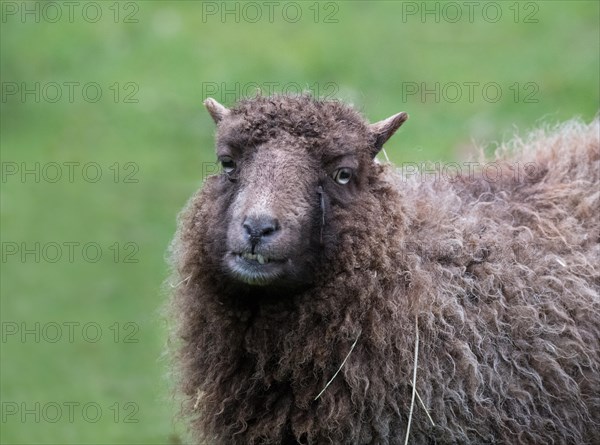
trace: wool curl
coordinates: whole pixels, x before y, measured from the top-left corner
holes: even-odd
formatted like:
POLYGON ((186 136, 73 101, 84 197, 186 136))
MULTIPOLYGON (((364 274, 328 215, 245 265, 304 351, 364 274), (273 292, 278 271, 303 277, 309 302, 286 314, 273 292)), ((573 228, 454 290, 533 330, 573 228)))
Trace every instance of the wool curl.
MULTIPOLYGON (((193 196, 179 218, 179 227, 171 252, 176 287, 172 300, 179 388, 183 401, 183 413, 197 442, 215 444, 271 444, 294 443, 323 444, 404 444, 412 397, 416 327, 420 330, 416 390, 421 402, 413 407, 410 443, 471 444, 597 444, 600 427, 600 168, 599 120, 586 124, 577 119, 553 128, 541 129, 503 145, 496 151, 494 181, 481 174, 432 179, 425 176, 407 176, 386 164, 372 164, 366 187, 350 205, 331 206, 327 215, 327 239, 336 239, 322 254, 313 285, 279 301, 245 306, 228 294, 227 279, 210 253, 223 241, 225 205, 212 178, 193 196)), ((355 111, 339 103, 284 97, 250 99, 232 110, 256 127, 257 138, 266 137, 283 124, 289 133, 307 123, 321 146, 327 146, 329 122, 344 116, 357 128, 368 128, 355 111)))

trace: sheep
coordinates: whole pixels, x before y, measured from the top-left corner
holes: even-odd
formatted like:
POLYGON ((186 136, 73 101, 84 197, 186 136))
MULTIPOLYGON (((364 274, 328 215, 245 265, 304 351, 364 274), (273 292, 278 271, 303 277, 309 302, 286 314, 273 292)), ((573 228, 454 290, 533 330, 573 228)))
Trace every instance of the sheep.
POLYGON ((480 171, 449 177, 408 175, 374 158, 408 116, 403 112, 371 125, 348 104, 304 95, 245 98, 229 109, 210 98, 204 102, 217 127, 216 152, 223 172, 207 178, 181 214, 171 253, 176 285, 172 302, 177 340, 176 360, 183 411, 195 441, 213 444, 499 444, 600 444, 600 280, 598 270, 600 252, 599 119, 587 124, 578 119, 506 144, 497 149, 494 181, 480 171))

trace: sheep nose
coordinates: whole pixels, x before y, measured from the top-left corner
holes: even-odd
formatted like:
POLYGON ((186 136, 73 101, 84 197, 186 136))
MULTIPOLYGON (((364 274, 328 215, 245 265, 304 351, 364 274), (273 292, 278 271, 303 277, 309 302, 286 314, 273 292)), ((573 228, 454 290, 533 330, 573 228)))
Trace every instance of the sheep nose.
POLYGON ((276 219, 267 215, 262 215, 258 216, 246 217, 242 225, 250 237, 251 242, 255 244, 263 238, 273 234, 279 230, 279 223, 276 219))

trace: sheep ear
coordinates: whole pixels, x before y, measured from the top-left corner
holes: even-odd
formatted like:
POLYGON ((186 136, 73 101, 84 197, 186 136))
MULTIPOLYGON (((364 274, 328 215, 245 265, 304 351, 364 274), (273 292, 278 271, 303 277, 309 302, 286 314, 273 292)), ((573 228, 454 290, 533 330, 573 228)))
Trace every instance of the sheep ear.
POLYGON ((406 112, 401 112, 386 119, 369 125, 369 129, 374 138, 374 150, 373 157, 380 151, 385 143, 409 117, 406 112))
POLYGON ((217 124, 226 116, 230 113, 230 110, 215 100, 211 98, 207 98, 204 102, 204 104, 215 123, 217 124))

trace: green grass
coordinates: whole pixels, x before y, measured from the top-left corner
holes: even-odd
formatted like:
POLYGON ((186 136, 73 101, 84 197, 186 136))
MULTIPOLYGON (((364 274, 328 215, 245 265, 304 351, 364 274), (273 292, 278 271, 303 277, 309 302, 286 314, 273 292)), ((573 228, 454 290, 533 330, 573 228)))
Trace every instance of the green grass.
MULTIPOLYGON (((402 2, 340 2, 335 23, 314 23, 310 2, 302 3, 303 19, 291 24, 276 14, 274 22, 236 23, 231 16, 225 24, 213 16, 203 23, 199 2, 138 1, 137 23, 114 23, 110 2, 102 3, 103 19, 93 24, 76 15, 73 23, 24 22, 3 12, 1 27, 1 83, 98 82, 104 94, 97 103, 87 103, 78 92, 73 103, 64 98, 55 103, 4 95, 0 106, 2 163, 99 163, 104 176, 96 183, 84 181, 78 168, 73 183, 65 179, 54 183, 3 175, 1 186, 1 237, 5 249, 9 243, 96 242, 103 248, 102 258, 96 263, 85 262, 77 252, 73 262, 21 261, 16 254, 1 262, 1 318, 4 329, 17 325, 53 327, 47 323, 97 323, 104 331, 97 343, 86 341, 76 329, 73 343, 64 338, 54 343, 16 335, 1 341, 1 399, 3 403, 0 442, 17 444, 172 443, 184 439, 181 426, 172 420, 178 408, 170 396, 167 362, 163 356, 167 329, 161 314, 166 298, 162 285, 168 274, 163 256, 175 229, 175 215, 201 182, 202 162, 213 162, 213 124, 201 105, 205 82, 224 83, 229 89, 252 82, 318 86, 323 94, 333 82, 338 98, 351 101, 373 122, 404 109, 412 117, 386 147, 393 162, 443 161, 465 157, 473 148, 473 142, 498 141, 543 122, 558 122, 578 115, 589 121, 599 110, 599 3, 591 1, 538 2, 537 23, 514 23, 510 2, 501 2, 504 17, 496 23, 486 22, 476 13, 474 22, 422 22, 418 16, 402 21, 402 2), (485 101, 478 87, 472 103, 464 96, 455 102, 406 94, 406 87, 424 82, 429 87, 456 82, 498 83, 504 92, 497 102, 485 101), (80 403, 70 423, 66 409, 56 423, 28 416, 6 414, 16 405, 34 409, 37 401, 42 415, 53 417, 52 403, 80 403), (112 164, 119 163, 121 175, 127 162, 138 165, 137 183, 114 182, 112 164), (122 330, 128 321, 136 324, 135 343, 116 342, 111 327, 117 322, 122 330), (523 103, 524 87, 517 102, 510 86, 532 82, 537 90, 535 103, 523 103), (90 401, 104 410, 97 423, 82 418, 81 407, 90 401), (130 241, 139 247, 134 263, 123 263, 124 245, 130 241), (137 84, 136 103, 122 103, 127 81, 137 84), (109 246, 119 242, 121 256, 116 263, 109 246), (120 82, 120 100, 115 104, 111 84, 120 82), (123 422, 128 413, 137 423, 123 422)), ((321 18, 328 11, 320 5, 321 18)))

